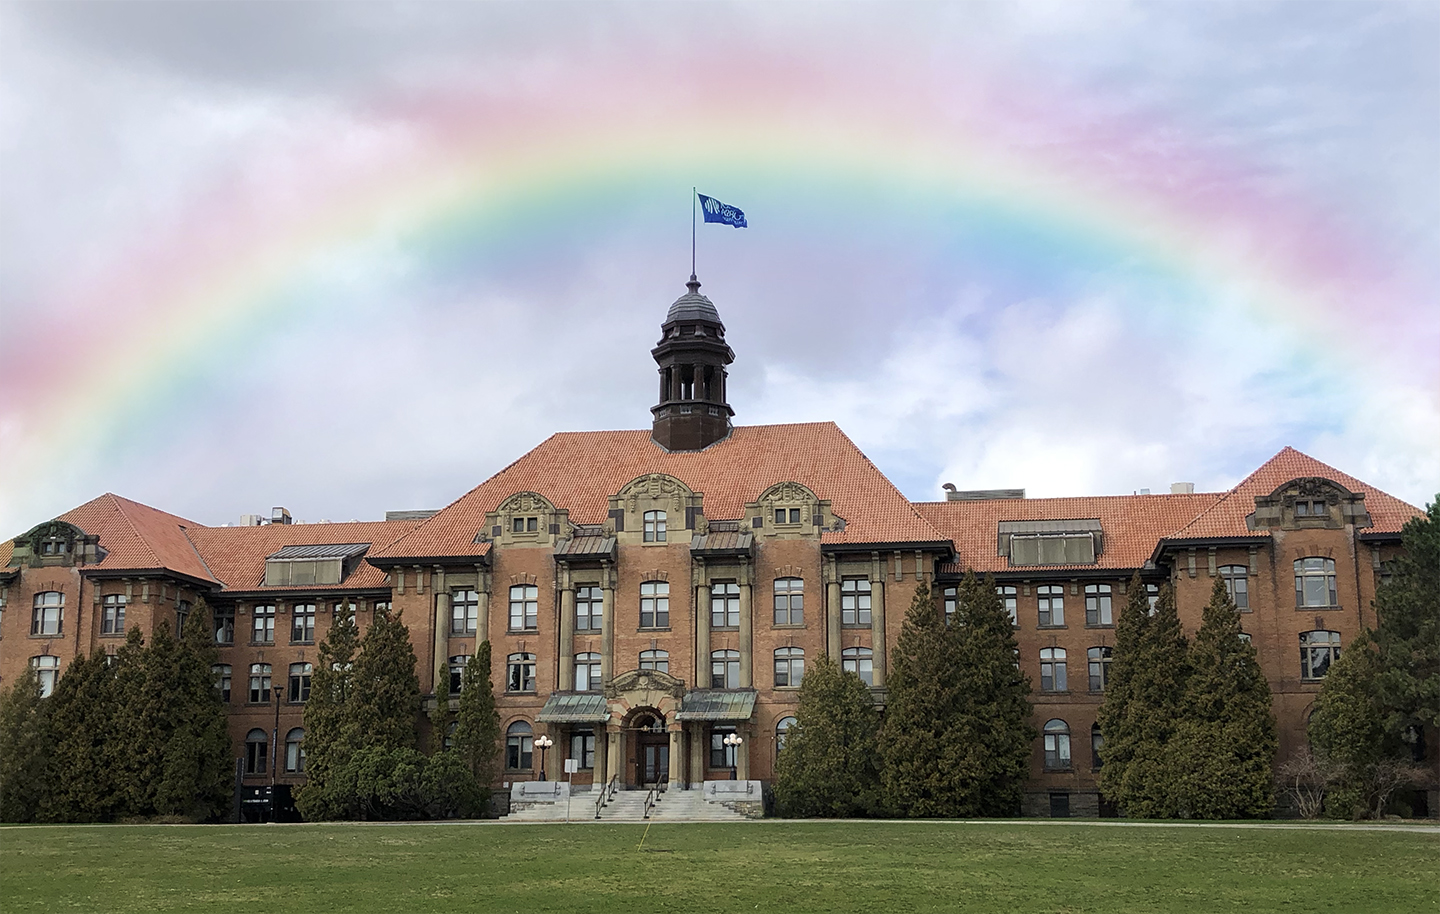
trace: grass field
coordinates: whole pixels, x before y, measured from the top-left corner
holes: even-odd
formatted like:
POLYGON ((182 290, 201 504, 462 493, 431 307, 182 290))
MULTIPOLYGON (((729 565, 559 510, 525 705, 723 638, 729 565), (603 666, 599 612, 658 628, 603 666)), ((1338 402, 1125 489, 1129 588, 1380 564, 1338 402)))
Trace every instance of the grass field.
POLYGON ((916 912, 969 910, 1007 912, 1262 911, 1427 912, 1440 910, 1440 833, 1342 828, 1200 828, 1034 823, 763 822, 740 824, 655 825, 639 850, 644 826, 455 824, 238 826, 183 827, 139 826, 20 827, 0 829, 0 911, 33 911, 458 912, 651 912, 655 911, 916 912))

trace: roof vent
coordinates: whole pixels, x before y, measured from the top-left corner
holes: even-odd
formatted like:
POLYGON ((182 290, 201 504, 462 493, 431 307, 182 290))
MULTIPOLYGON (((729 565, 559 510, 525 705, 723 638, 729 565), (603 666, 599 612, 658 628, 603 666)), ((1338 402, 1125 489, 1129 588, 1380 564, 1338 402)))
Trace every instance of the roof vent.
POLYGON ((1148 495, 1152 494, 1150 488, 1140 488, 1137 494, 1142 495, 1148 495))
POLYGON ((968 501, 1014 499, 1025 499, 1025 489, 961 490, 955 490, 953 484, 945 484, 946 501, 968 501))
POLYGON ((423 509, 421 510, 408 510, 386 511, 384 519, 388 521, 424 520, 438 513, 438 509, 423 509))
POLYGON ((1193 494, 1195 491, 1195 484, 1192 482, 1177 482, 1171 484, 1170 490, 1171 494, 1193 494))
POLYGON ((290 512, 285 507, 273 507, 270 522, 273 524, 290 524, 293 522, 290 512))
POLYGON ((266 520, 263 515, 255 514, 241 514, 239 525, 247 527, 254 526, 260 526, 265 524, 266 520))

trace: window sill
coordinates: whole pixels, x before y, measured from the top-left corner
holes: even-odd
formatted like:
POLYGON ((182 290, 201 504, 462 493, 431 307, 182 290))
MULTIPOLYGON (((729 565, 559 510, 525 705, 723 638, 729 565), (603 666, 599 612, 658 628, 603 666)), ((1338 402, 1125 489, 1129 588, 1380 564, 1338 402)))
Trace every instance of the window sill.
POLYGON ((603 630, 601 627, 590 627, 582 628, 578 627, 574 630, 576 635, 590 635, 601 634, 603 630))
POLYGON ((709 631, 716 632, 737 632, 741 629, 738 625, 734 626, 716 626, 712 625, 709 631))
POLYGON ((451 639, 456 639, 473 638, 477 635, 475 631, 452 631, 447 635, 451 639))
POLYGON ((1037 626, 1037 630, 1045 631, 1046 630, 1064 630, 1068 629, 1068 626, 1064 624, 1042 624, 1037 626))
POLYGON ((292 640, 288 643, 293 646, 313 646, 316 642, 313 639, 301 641, 292 640))
POLYGON ((637 632, 650 632, 667 633, 671 631, 671 629, 668 625, 664 627, 641 627, 637 628, 637 632))
POLYGON ((1074 767, 1054 768, 1050 768, 1048 767, 1043 769, 1044 773, 1051 774, 1063 774, 1074 773, 1075 771, 1074 767))
POLYGON ((507 629, 506 634, 509 635, 513 635, 538 634, 538 628, 527 628, 525 629, 507 629))
POLYGON ((1052 689, 1050 690, 1042 689, 1037 693, 1042 695, 1061 696, 1070 694, 1070 690, 1066 689, 1056 690, 1052 689))
POLYGON ((773 623, 771 627, 774 629, 797 630, 806 628, 806 624, 802 623, 773 623))
POLYGON ((28 637, 32 639, 54 639, 63 636, 63 631, 58 631, 54 633, 31 633, 28 637))
POLYGON ((1086 623, 1085 628, 1088 629, 1114 629, 1116 624, 1112 623, 1086 623))
POLYGON ((248 643, 249 646, 254 647, 263 647, 274 646, 276 642, 272 641, 252 641, 248 643))
POLYGON ((842 623, 841 628, 843 629, 858 630, 868 630, 872 628, 872 623, 842 623))
POLYGON ((797 685, 781 686, 777 685, 773 687, 774 691, 785 692, 798 692, 802 686, 797 685))
POLYGON ((507 691, 501 694, 507 696, 533 696, 538 694, 536 690, 530 690, 528 691, 507 691))
POLYGON ((1334 611, 1341 610, 1343 607, 1339 605, 1320 605, 1318 606, 1306 606, 1296 607, 1296 612, 1325 611, 1334 611))
POLYGON ((118 639, 122 640, 126 638, 126 633, 123 631, 119 632, 102 633, 97 637, 104 639, 118 639))

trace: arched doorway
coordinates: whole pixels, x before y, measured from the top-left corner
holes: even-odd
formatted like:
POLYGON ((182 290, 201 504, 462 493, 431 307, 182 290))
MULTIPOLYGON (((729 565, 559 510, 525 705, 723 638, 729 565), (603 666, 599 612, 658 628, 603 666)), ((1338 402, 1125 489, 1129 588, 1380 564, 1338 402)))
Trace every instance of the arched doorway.
POLYGON ((633 714, 628 725, 635 753, 629 757, 634 760, 631 783, 635 786, 646 788, 668 781, 670 760, 670 739, 663 716, 657 711, 650 709, 640 709, 633 714))

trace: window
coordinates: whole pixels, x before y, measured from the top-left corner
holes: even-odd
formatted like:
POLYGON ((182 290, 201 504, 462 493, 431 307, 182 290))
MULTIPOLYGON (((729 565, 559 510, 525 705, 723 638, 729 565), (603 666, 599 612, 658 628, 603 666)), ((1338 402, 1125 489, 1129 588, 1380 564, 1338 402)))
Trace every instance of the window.
POLYGON ((576 631, 593 631, 602 629, 603 615, 603 592, 599 587, 591 586, 582 586, 577 588, 576 595, 576 631))
POLYGON ((1071 765, 1070 732, 1065 720, 1053 719, 1046 723, 1043 729, 1044 767, 1048 770, 1069 770, 1071 765))
POLYGON ((776 737, 775 735, 777 753, 783 751, 790 729, 794 727, 797 723, 797 719, 793 716, 785 716, 776 724, 776 737))
POLYGON ((647 543, 654 542, 665 542, 667 538, 667 521, 666 512, 656 510, 643 512, 643 541, 647 543))
POLYGON ((572 732, 570 758, 577 761, 580 769, 585 770, 593 769, 595 764, 596 738, 593 731, 585 730, 572 732))
POLYGON ((598 691, 601 687, 601 654, 591 652, 576 654, 574 660, 574 688, 579 691, 598 691))
POLYGON ((1248 612, 1250 608, 1248 601, 1248 571, 1245 565, 1225 565, 1218 569, 1227 591, 1228 595, 1239 611, 1248 612))
POLYGON ((268 743, 266 731, 257 728, 249 731, 246 738, 246 753, 245 774, 250 775, 264 775, 267 771, 268 743))
POLYGON ((538 588, 534 585, 514 585, 509 589, 510 596, 509 627, 511 631, 534 630, 538 629, 538 588))
POLYGON ((102 634, 123 634, 125 630, 125 619, 127 602, 125 595, 105 595, 103 599, 102 634))
POLYGON ((1099 770, 1102 766, 1101 751, 1104 745, 1103 736, 1099 724, 1092 725, 1091 731, 1092 769, 1099 770))
POLYGON ((512 519, 512 533, 534 533, 538 532, 538 517, 516 517, 512 519))
POLYGON ((462 690, 465 670, 469 657, 465 655, 456 655, 450 657, 448 661, 448 684, 450 696, 459 695, 462 690))
POLYGON ((787 687, 797 687, 801 685, 804 671, 804 650, 800 648, 788 647, 775 650, 774 655, 775 684, 776 688, 787 687))
POLYGON ((841 605, 842 625, 867 626, 871 625, 871 582, 866 578, 844 578, 841 584, 841 605))
POLYGON ((1050 535, 1020 534, 1009 534, 1009 564, 1013 566, 1083 564, 1093 564, 1096 560, 1096 536, 1091 533, 1060 534, 1050 535))
POLYGON ((1049 626, 1054 627, 1064 626, 1063 587, 1058 585, 1042 585, 1037 587, 1038 611, 1039 625, 1043 627, 1049 626))
POLYGON ((1113 625, 1112 606, 1112 587, 1107 584, 1085 585, 1086 626, 1106 626, 1113 625))
POLYGON ((720 689, 730 689, 739 688, 740 668, 740 656, 738 651, 732 650, 720 650, 711 652, 711 688, 720 689))
POLYGON ((774 509, 775 522, 777 525, 790 524, 801 524, 802 509, 797 507, 790 508, 778 508, 774 509))
POLYGON ((1013 626, 1018 626, 1018 604, 1017 587, 1008 585, 1000 585, 995 588, 1000 599, 1010 618, 1013 626))
POLYGON ((1087 651, 1089 682, 1089 692, 1103 692, 1107 685, 1113 653, 1113 649, 1108 646, 1091 647, 1087 651))
POLYGON ((476 591, 471 589, 459 589, 451 592, 451 634, 473 634, 477 631, 478 621, 478 595, 476 591))
POLYGON ((316 609, 315 604, 295 604, 292 609, 292 616, 291 643, 313 643, 315 639, 315 625, 316 609))
POLYGON ((191 603, 188 601, 177 601, 176 614, 176 631, 177 637, 183 634, 185 624, 191 611, 191 603))
POLYGON ((842 650, 842 671, 856 673, 867 686, 873 686, 873 654, 870 648, 856 647, 842 650))
POLYGON ((791 577, 789 578, 779 578, 774 581, 774 625, 803 625, 804 582, 802 578, 791 577))
POLYGON ((507 656, 507 692, 534 692, 536 688, 536 659, 534 653, 512 653, 507 656))
POLYGON ((740 622, 739 599, 739 585, 734 582, 716 582, 711 585, 710 594, 711 616, 711 627, 715 629, 722 628, 738 628, 740 622))
POLYGON ((946 624, 952 624, 958 609, 958 588, 953 586, 943 588, 942 595, 943 617, 946 624))
POLYGON ((1066 650, 1059 648, 1044 648, 1040 650, 1041 664, 1041 690, 1062 692, 1068 690, 1066 659, 1066 650))
POLYGON ((453 720, 448 723, 442 743, 443 750, 450 750, 455 748, 455 736, 458 729, 458 720, 453 720))
POLYGON ((506 747, 506 768, 510 770, 530 770, 533 766, 533 732, 531 726, 522 720, 513 723, 507 728, 506 747))
POLYGON ((710 738, 710 750, 709 767, 714 769, 734 768, 737 764, 737 752, 738 746, 725 744, 725 738, 735 733, 734 728, 724 727, 716 727, 711 729, 710 738))
POLYGON ((38 681, 41 698, 48 697, 53 693, 59 677, 60 661, 58 657, 53 655, 41 655, 30 658, 30 666, 38 681))
POLYGON ((640 606, 640 628, 668 628, 669 624, 668 602, 669 584, 663 581, 650 581, 641 583, 640 590, 641 595, 640 606))
POLYGON ((228 703, 231 697, 232 679, 232 667, 227 664, 217 664, 210 667, 215 683, 215 688, 219 693, 222 701, 228 703))
POLYGON ((664 650, 649 650, 640 652, 639 659, 639 668, 643 670, 648 669, 668 673, 669 666, 668 661, 668 652, 664 650))
POLYGON ((303 773, 305 769, 304 732, 303 728, 298 727, 290 730, 286 735, 285 748, 285 772, 290 773, 303 773))
POLYGON ((270 644, 274 642, 275 605, 256 605, 253 610, 252 644, 270 644))
POLYGON ((272 669, 270 664, 256 663, 250 666, 248 701, 253 704, 266 703, 270 700, 271 678, 272 669))
POLYGON ((1155 584, 1146 584, 1146 589, 1148 609, 1148 614, 1152 616, 1155 614, 1157 606, 1159 593, 1159 586, 1155 584))
POLYGON ((1296 517, 1328 517, 1328 511, 1325 500, 1296 500, 1294 513, 1296 517))
POLYGON ((304 702, 308 700, 311 688, 312 665, 307 662, 289 664, 289 677, 288 700, 293 703, 304 702))
POLYGON ((71 545, 68 541, 57 539, 48 539, 41 544, 40 554, 45 555, 62 555, 66 554, 70 551, 71 545))
POLYGON ((31 635, 56 635, 62 633, 63 621, 64 593, 51 591, 34 594, 31 635))
POLYGON ((1299 634, 1301 661, 1301 678, 1305 680, 1319 680, 1325 677, 1331 665, 1340 655, 1340 633, 1326 630, 1315 630, 1299 634))
POLYGON ((1333 607, 1338 605, 1336 587, 1335 563, 1333 559, 1316 557, 1308 557, 1294 561, 1296 607, 1333 607))

